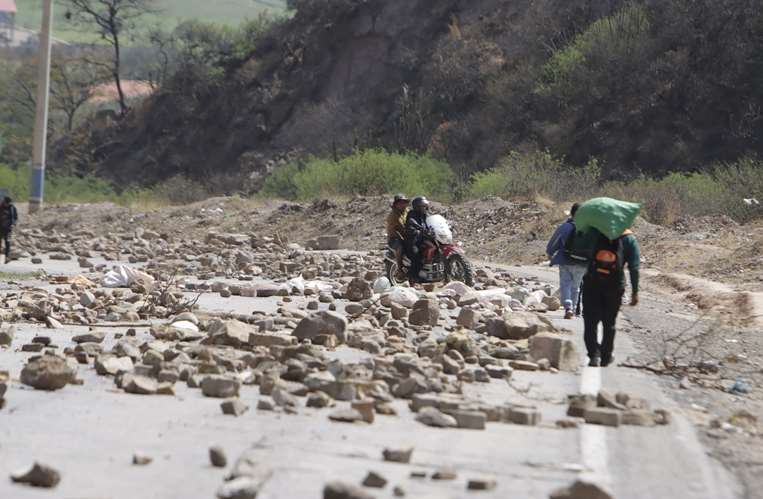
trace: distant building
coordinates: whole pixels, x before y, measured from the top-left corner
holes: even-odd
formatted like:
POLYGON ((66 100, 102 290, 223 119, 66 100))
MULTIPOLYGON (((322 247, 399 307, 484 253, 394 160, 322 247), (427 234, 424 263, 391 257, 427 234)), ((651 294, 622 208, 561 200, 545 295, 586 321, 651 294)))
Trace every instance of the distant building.
POLYGON ((15 21, 17 9, 15 0, 0 0, 0 45, 10 45, 14 39, 15 35, 15 21))

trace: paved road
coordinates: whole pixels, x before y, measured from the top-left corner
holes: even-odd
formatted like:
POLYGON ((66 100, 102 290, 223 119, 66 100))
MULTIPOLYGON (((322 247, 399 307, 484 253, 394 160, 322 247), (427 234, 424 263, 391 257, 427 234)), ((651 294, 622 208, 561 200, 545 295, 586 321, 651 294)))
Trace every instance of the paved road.
MULTIPOLYGON (((669 498, 723 499, 739 497, 737 486, 725 471, 705 455, 690 424, 647 374, 621 368, 594 369, 585 367, 578 373, 515 373, 511 387, 503 382, 467 386, 468 393, 494 403, 512 402, 536 404, 542 411, 545 423, 537 428, 493 423, 485 431, 439 430, 420 425, 402 402, 396 402, 400 417, 379 417, 371 427, 329 422, 326 411, 302 410, 300 415, 285 415, 251 410, 238 419, 221 415, 218 402, 178 384, 176 397, 127 395, 113 389, 110 379, 96 376, 92 369, 81 369, 84 386, 71 386, 54 393, 40 393, 13 382, 7 395, 8 405, 0 414, 0 498, 128 499, 212 498, 226 473, 208 465, 207 448, 215 443, 224 446, 231 459, 247 451, 273 473, 258 499, 320 498, 323 483, 336 479, 359 483, 370 469, 379 472, 414 498, 546 498, 551 491, 582 474, 610 487, 617 499, 669 498), (580 429, 559 430, 552 423, 564 415, 566 395, 580 391, 594 393, 602 387, 613 392, 622 391, 649 399, 654 407, 664 407, 675 414, 672 426, 655 428, 623 427, 617 429, 583 425, 580 429), (61 469, 63 480, 51 493, 13 485, 5 477, 37 459, 61 469), (384 463, 380 457, 384 447, 415 447, 411 465, 384 463), (433 471, 443 468, 457 470, 458 480, 437 483, 408 477, 413 470, 433 471), (496 479, 499 487, 493 492, 466 492, 466 480, 479 477, 496 479), (131 466, 131 456, 137 450, 155 457, 154 463, 144 467, 131 466), (519 390, 532 386, 527 396, 519 390)), ((0 350, 0 370, 7 369, 17 376, 28 354, 0 350)), ((242 312, 273 307, 272 303, 256 299, 241 300, 222 305, 242 312)), ((553 319, 573 332, 582 352, 582 322, 562 320, 556 312, 553 319)), ((56 344, 70 346, 70 337, 85 329, 68 327, 64 333, 55 333, 56 344)), ((242 400, 254 408, 259 396, 256 387, 243 387, 242 400)), ((22 325, 16 345, 43 331, 33 326, 22 325)), ((617 354, 623 359, 633 347, 626 335, 619 335, 617 354)), ((552 281, 554 273, 542 268, 514 270, 552 281)), ((61 273, 78 273, 71 263, 63 262, 49 268, 61 273)), ((201 306, 220 309, 219 300, 208 294, 201 306)), ((348 358, 362 354, 343 348, 332 355, 348 358)), ((376 497, 393 497, 389 486, 376 497)), ((26 268, 24 263, 13 262, 10 267, 26 268)), ((119 329, 109 329, 109 341, 119 329)))

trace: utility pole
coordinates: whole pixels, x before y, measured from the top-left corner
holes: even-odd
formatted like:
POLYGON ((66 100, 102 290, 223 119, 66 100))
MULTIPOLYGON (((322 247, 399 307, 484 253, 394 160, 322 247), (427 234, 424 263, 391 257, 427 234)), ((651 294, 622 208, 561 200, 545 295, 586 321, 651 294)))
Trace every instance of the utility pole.
POLYGON ((33 150, 29 207, 30 214, 36 212, 42 208, 43 201, 46 159, 49 90, 50 84, 51 49, 51 37, 53 14, 53 0, 43 0, 43 14, 42 25, 39 40, 40 49, 37 89, 36 114, 33 143, 33 150))

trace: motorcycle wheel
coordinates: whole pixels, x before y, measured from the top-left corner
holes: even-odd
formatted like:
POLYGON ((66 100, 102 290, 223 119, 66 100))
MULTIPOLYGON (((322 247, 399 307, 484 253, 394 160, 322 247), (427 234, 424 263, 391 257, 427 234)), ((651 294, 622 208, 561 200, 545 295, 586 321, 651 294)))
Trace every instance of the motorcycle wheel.
POLYGON ((461 255, 457 254, 453 254, 448 259, 446 263, 446 275, 448 281, 458 281, 462 282, 468 286, 473 287, 474 285, 474 275, 473 268, 470 262, 461 255))
POLYGON ((398 276, 399 272, 397 263, 395 262, 385 261, 385 275, 389 281, 392 287, 398 286, 403 284, 407 280, 407 276, 404 279, 398 276))

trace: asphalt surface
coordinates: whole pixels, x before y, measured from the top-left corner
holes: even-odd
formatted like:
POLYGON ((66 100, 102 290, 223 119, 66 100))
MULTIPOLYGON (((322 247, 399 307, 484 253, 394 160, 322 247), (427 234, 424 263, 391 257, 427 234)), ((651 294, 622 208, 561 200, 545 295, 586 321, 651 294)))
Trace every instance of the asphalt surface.
MULTIPOLYGON (((538 428, 489 422, 486 430, 435 429, 419 424, 403 402, 395 401, 400 416, 378 416, 373 426, 329 422, 327 410, 302 409, 297 416, 257 411, 258 387, 243 386, 240 399, 252 408, 240 418, 221 415, 220 400, 208 398, 178 382, 176 397, 128 395, 114 388, 111 378, 97 376, 91 367, 79 369, 85 384, 50 393, 37 392, 16 381, 29 354, 18 352, 20 345, 39 333, 52 335, 60 347, 72 346, 70 338, 86 329, 69 326, 61 333, 21 324, 12 350, 0 350, 0 370, 9 370, 14 378, 6 396, 8 404, 0 413, 0 498, 17 499, 46 497, 70 499, 211 498, 223 482, 226 471, 209 466, 208 447, 219 444, 227 450, 229 461, 246 452, 271 474, 257 499, 320 498, 323 484, 334 479, 358 483, 373 469, 391 482, 383 491, 369 490, 376 497, 392 497, 392 486, 399 485, 414 498, 547 498, 550 492, 582 476, 607 486, 617 499, 668 498, 722 499, 740 497, 739 486, 719 464, 707 457, 690 423, 649 374, 614 366, 604 369, 581 367, 580 373, 515 372, 511 383, 467 384, 466 393, 492 403, 515 402, 538 406, 544 421, 538 428), (674 418, 671 426, 608 428, 584 424, 576 429, 557 429, 553 422, 564 417, 566 395, 582 392, 595 393, 601 388, 648 399, 653 407, 670 410, 674 418), (62 483, 50 492, 10 483, 9 474, 36 461, 44 462, 62 471, 62 483), (384 448, 414 447, 411 465, 383 462, 381 455, 384 448), (410 478, 411 471, 434 471, 449 468, 457 473, 457 480, 440 482, 410 478), (489 492, 466 491, 466 481, 475 478, 496 479, 498 488, 489 492), (142 452, 155 458, 149 466, 132 466, 133 453, 142 452)), ((245 313, 273 309, 275 301, 250 298, 224 301, 212 294, 202 296, 201 308, 245 313)), ((556 322, 574 333, 583 361, 582 320, 563 321, 558 313, 550 314, 556 322)), ((47 262, 42 265, 49 273, 77 274, 76 262, 47 262)), ((520 268, 513 271, 556 283, 555 272, 540 268, 520 268)), ((616 355, 622 360, 635 349, 627 334, 618 335, 616 355)), ((331 354, 346 360, 367 355, 345 347, 331 354)), ((3 270, 23 272, 40 267, 14 261, 3 270)), ((107 348, 120 328, 108 328, 107 348)), ((150 338, 143 327, 138 334, 150 338)))

